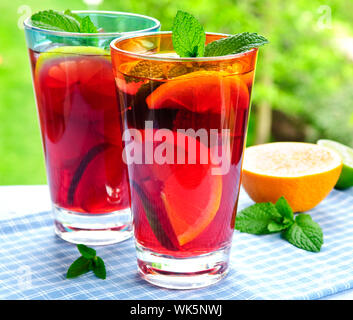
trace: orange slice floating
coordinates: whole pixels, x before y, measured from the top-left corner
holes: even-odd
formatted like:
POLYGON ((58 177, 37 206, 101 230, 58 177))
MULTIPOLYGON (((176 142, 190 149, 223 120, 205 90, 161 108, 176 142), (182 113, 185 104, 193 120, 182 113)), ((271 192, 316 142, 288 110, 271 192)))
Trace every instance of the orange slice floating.
POLYGON ((197 113, 209 111, 216 113, 221 113, 224 108, 229 108, 229 104, 239 107, 247 108, 249 103, 249 96, 247 86, 239 76, 230 74, 225 72, 213 71, 198 71, 183 75, 168 81, 159 87, 146 98, 146 103, 150 109, 172 108, 179 109, 187 109, 197 113))
MULTIPOLYGON (((208 226, 215 216, 219 208, 221 199, 222 189, 222 180, 221 176, 211 175, 211 170, 208 170, 199 183, 190 189, 182 185, 181 180, 177 178, 177 175, 171 175, 165 182, 162 198, 171 224, 178 239, 179 245, 184 245, 194 239, 208 226)), ((191 170, 189 175, 184 176, 184 180, 192 179, 191 170)), ((198 176, 200 174, 195 169, 195 175, 198 176)))
MULTIPOLYGON (((210 163, 206 164, 200 164, 199 161, 194 164, 175 164, 169 165, 170 169, 169 174, 164 181, 164 186, 161 195, 171 225, 176 235, 179 245, 182 246, 196 238, 209 224, 214 218, 220 206, 222 191, 222 177, 217 175, 212 175, 212 166, 210 163)), ((195 139, 195 145, 200 152, 209 152, 209 150, 195 139)), ((178 144, 177 146, 179 150, 182 147, 178 144)), ((193 139, 189 136, 188 139, 193 139)))
MULTIPOLYGON (((196 139, 191 136, 186 136, 185 134, 173 132, 173 137, 164 141, 165 145, 172 145, 173 153, 174 163, 169 163, 159 164, 155 162, 150 165, 137 165, 134 169, 134 174, 137 181, 144 181, 145 188, 149 180, 149 199, 152 199, 154 205, 161 199, 164 212, 180 246, 184 245, 191 241, 203 232, 214 218, 218 211, 220 206, 222 191, 222 177, 217 175, 212 175, 212 169, 215 165, 211 164, 210 160, 206 163, 201 162, 201 153, 210 158, 210 150, 196 139), (189 158, 188 147, 191 143, 196 149, 196 154, 192 158, 191 163, 187 162, 189 158), (177 153, 185 154, 185 163, 181 164, 177 162, 177 153), (161 186, 161 190, 155 193, 159 187, 159 183, 161 186), (182 142, 182 139, 188 140, 182 142)), ((163 132, 163 129, 156 130, 150 129, 142 130, 142 141, 135 141, 129 143, 143 144, 147 141, 152 141, 151 138, 156 139, 157 132, 163 132)), ((154 151, 163 144, 154 141, 153 145, 154 151)), ((161 214, 160 209, 156 214, 161 214)), ((137 146, 136 150, 141 149, 137 146)), ((162 228, 166 227, 162 224, 162 228)), ((162 223, 162 218, 159 222, 162 223)))

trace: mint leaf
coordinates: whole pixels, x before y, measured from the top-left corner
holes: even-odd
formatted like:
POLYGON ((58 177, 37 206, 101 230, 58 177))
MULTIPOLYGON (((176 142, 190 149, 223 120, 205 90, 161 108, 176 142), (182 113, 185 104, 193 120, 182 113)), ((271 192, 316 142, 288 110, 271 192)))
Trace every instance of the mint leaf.
POLYGON ((72 12, 70 11, 72 10, 66 9, 64 12, 64 14, 70 16, 76 20, 81 24, 82 18, 78 15, 72 12))
POLYGON ((275 221, 270 221, 267 227, 267 228, 270 233, 278 232, 286 229, 290 226, 289 225, 288 223, 279 223, 275 221))
POLYGON ((283 237, 296 247, 309 251, 316 252, 320 251, 323 241, 323 232, 319 225, 307 214, 300 214, 294 219, 293 211, 285 198, 281 196, 274 206, 271 202, 263 203, 257 203, 239 212, 236 217, 235 229, 252 234, 264 234, 282 231, 283 237))
POLYGON ((183 11, 178 11, 174 19, 172 29, 172 40, 174 49, 177 54, 181 57, 202 57, 204 54, 206 35, 203 27, 196 18, 192 15, 183 11))
POLYGON ((64 14, 53 10, 47 10, 45 11, 41 11, 32 15, 31 18, 32 23, 34 26, 50 30, 58 31, 73 32, 80 32, 80 23, 76 19, 69 15, 64 14))
POLYGON ((82 256, 80 257, 72 263, 67 272, 66 278, 74 278, 86 273, 89 271, 90 260, 85 258, 85 257, 82 256))
POLYGON ((240 230, 238 231, 254 234, 267 234, 273 232, 268 227, 271 222, 279 224, 281 223, 281 216, 278 212, 274 204, 268 202, 266 203, 258 203, 251 206, 242 210, 237 214, 236 219, 235 229, 240 230))
POLYGON ((88 16, 85 16, 81 21, 80 32, 83 33, 97 33, 98 31, 96 27, 88 16))
POLYGON ((299 214, 296 218, 294 223, 283 233, 284 237, 292 244, 297 247, 308 251, 315 252, 319 252, 323 243, 323 234, 322 230, 318 224, 312 220, 309 214, 299 214))
POLYGON ((96 250, 93 249, 88 247, 87 246, 82 244, 78 244, 77 247, 82 256, 86 258, 87 259, 92 259, 96 257, 96 250))
POLYGON ((229 37, 216 40, 208 44, 205 48, 205 57, 221 56, 239 53, 247 51, 253 48, 259 47, 269 42, 265 37, 264 37, 255 33, 244 32, 229 37))
POLYGON ((102 279, 106 279, 106 270, 104 262, 100 257, 95 257, 91 266, 91 267, 94 273, 97 277, 102 279))
POLYGON ((31 20, 32 24, 37 27, 49 30, 58 31, 70 32, 83 33, 97 33, 98 31, 96 27, 88 16, 84 17, 83 18, 76 14, 71 12, 70 10, 65 10, 64 13, 52 10, 44 10, 46 11, 41 11, 32 15, 31 20))
POLYGON ((95 250, 86 246, 82 244, 78 244, 77 247, 82 256, 73 262, 69 268, 67 274, 66 278, 74 278, 79 276, 90 271, 93 271, 95 275, 99 278, 104 279, 106 278, 106 270, 105 265, 103 259, 97 256, 95 250))
POLYGON ((281 215, 284 219, 283 220, 284 223, 290 223, 294 222, 294 214, 292 209, 286 199, 282 196, 277 201, 275 205, 277 210, 281 215))

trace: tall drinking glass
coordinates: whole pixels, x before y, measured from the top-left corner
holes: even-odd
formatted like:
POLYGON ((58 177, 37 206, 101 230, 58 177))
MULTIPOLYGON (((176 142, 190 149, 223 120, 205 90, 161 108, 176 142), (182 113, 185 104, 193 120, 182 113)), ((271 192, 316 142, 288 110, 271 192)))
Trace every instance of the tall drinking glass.
MULTIPOLYGON (((216 282, 225 276, 227 272, 241 178, 242 161, 248 120, 250 97, 258 49, 253 49, 241 54, 218 57, 180 58, 174 52, 170 32, 154 33, 117 39, 111 43, 112 62, 119 97, 123 127, 124 160, 128 166, 134 229, 136 242, 138 269, 144 279, 159 286, 173 288, 193 288, 205 286, 216 282)), ((206 43, 222 38, 227 35, 207 33, 206 43)))
POLYGON ((119 123, 119 108, 110 58, 109 45, 112 39, 137 32, 158 31, 161 24, 155 19, 149 17, 127 13, 96 11, 75 11, 80 17, 89 16, 98 29, 100 33, 73 33, 47 30, 33 26, 30 19, 25 21, 25 33, 28 46, 46 164, 47 174, 55 218, 55 231, 62 238, 70 242, 92 245, 100 245, 114 243, 124 240, 132 235, 129 188, 126 164, 122 160, 122 150, 121 129, 119 123))

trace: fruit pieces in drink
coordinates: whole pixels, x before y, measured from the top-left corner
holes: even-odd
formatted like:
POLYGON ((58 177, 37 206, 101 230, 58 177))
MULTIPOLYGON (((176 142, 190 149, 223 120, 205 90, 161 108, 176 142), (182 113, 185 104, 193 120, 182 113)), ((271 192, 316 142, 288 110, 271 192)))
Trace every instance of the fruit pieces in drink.
POLYGON ((239 76, 230 75, 229 73, 216 71, 196 71, 175 78, 158 87, 151 95, 147 97, 146 102, 150 109, 159 109, 164 107, 180 109, 185 109, 193 112, 200 113, 211 111, 214 113, 221 113, 225 107, 229 105, 232 101, 237 101, 239 105, 247 108, 249 104, 249 96, 247 88, 245 84, 239 76))
MULTIPOLYGON (((205 145, 197 138, 195 144, 210 156, 212 148, 222 148, 222 128, 229 128, 231 137, 231 166, 228 174, 223 176, 211 175, 211 165, 191 164, 141 164, 130 164, 130 178, 132 182, 132 210, 134 214, 135 235, 139 244, 156 251, 184 257, 211 251, 229 244, 233 232, 235 211, 239 190, 233 186, 240 183, 240 169, 245 130, 247 123, 249 96, 249 90, 241 75, 215 71, 201 70, 170 79, 151 80, 146 78, 144 74, 135 74, 135 78, 128 74, 116 74, 120 81, 118 87, 126 120, 129 128, 138 129, 142 137, 141 141, 133 141, 144 145, 146 139, 145 120, 152 120, 155 129, 166 128, 172 130, 175 138, 179 129, 197 129, 204 128, 209 133, 209 129, 217 129, 218 137, 215 145, 205 145), (209 87, 199 85, 207 78, 216 87, 212 94, 216 99, 217 104, 212 104, 212 99, 205 99, 210 92, 209 87), (159 107, 148 106, 148 101, 156 93, 159 107), (141 85, 135 94, 125 88, 131 84, 141 85), (168 98, 177 96, 177 103, 172 106, 168 98), (171 84, 172 82, 179 83, 183 90, 171 84), (192 101, 193 107, 189 107, 188 101, 192 101), (185 95, 178 93, 185 90, 185 95)), ((178 149, 178 141, 171 143, 174 150, 178 149)), ((154 144, 154 148, 158 147, 160 142, 154 144)))
POLYGON ((31 52, 34 80, 42 131, 42 135, 47 165, 48 177, 52 198, 55 205, 70 210, 86 213, 105 213, 127 208, 129 204, 129 195, 126 166, 121 160, 122 148, 119 113, 113 74, 111 68, 109 53, 100 48, 80 47, 58 47, 42 53, 31 52))
MULTIPOLYGON (((201 153, 209 156, 209 149, 195 139, 180 133, 169 131, 172 137, 164 142, 148 141, 153 143, 153 147, 156 153, 159 148, 173 150, 172 154, 173 158, 168 160, 170 163, 159 164, 155 163, 148 165, 134 165, 132 169, 134 176, 132 185, 136 190, 144 206, 145 212, 150 224, 154 230, 154 232, 161 242, 166 242, 161 230, 170 229, 167 233, 175 235, 178 246, 182 246, 196 238, 208 225, 219 210, 222 191, 222 177, 211 173, 212 163, 201 164, 198 156, 194 163, 187 163, 188 155, 187 146, 194 143, 197 150, 202 149, 201 153), (177 164, 177 154, 185 155, 186 164, 177 164)), ((143 138, 142 142, 134 141, 135 150, 143 150, 147 139, 153 138, 155 134, 168 134, 167 130, 155 130, 147 129, 143 131, 143 138)))

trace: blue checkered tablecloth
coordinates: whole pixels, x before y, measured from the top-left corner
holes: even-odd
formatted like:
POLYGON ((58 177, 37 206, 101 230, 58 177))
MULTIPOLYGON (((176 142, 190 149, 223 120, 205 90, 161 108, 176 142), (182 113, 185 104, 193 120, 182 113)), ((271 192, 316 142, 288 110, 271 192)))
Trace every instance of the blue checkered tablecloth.
MULTIPOLYGON (((320 253, 311 253, 294 247, 285 241, 277 234, 258 236, 235 232, 231 257, 231 267, 229 275, 223 280, 215 285, 201 289, 179 291, 159 288, 148 284, 137 275, 134 244, 132 239, 119 244, 102 247, 97 247, 98 255, 105 260, 107 267, 107 280, 100 280, 90 273, 73 280, 65 279, 67 268, 78 255, 76 247, 54 236, 50 206, 49 194, 46 186, 14 186, 0 188, 0 299, 181 299, 317 299, 331 295, 353 287, 353 188, 344 192, 335 190, 318 206, 310 212, 314 220, 320 224, 324 233, 324 244, 320 253)), ((253 203, 243 192, 240 197, 239 210, 253 203)))

